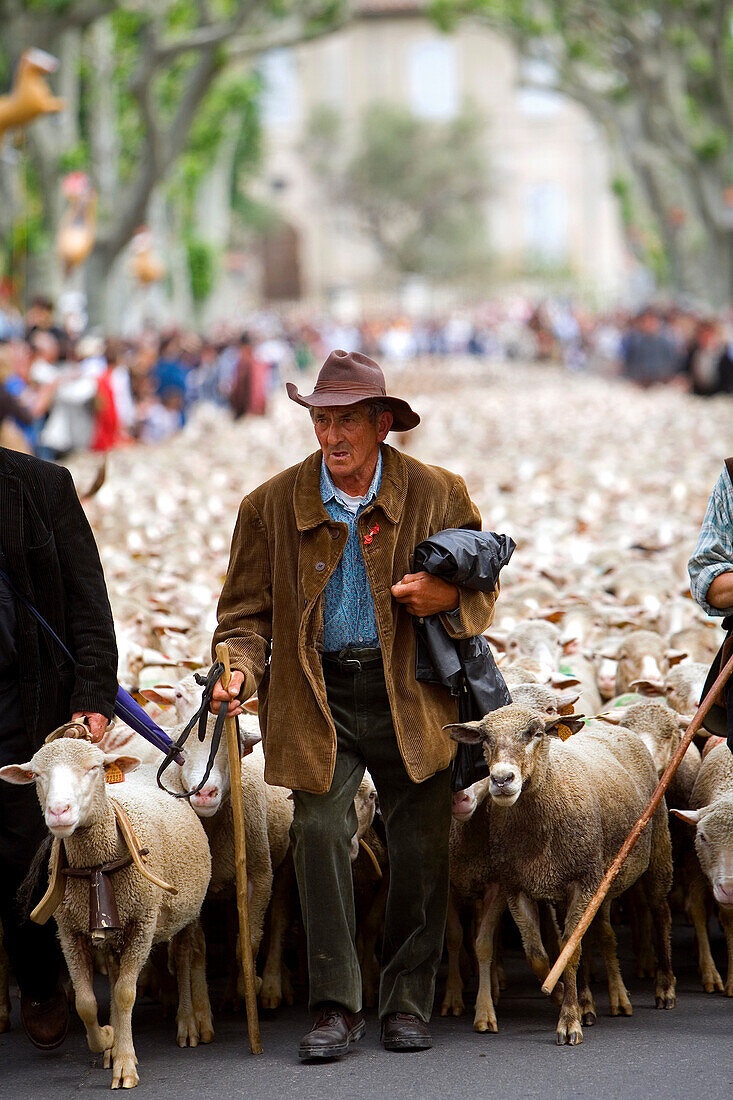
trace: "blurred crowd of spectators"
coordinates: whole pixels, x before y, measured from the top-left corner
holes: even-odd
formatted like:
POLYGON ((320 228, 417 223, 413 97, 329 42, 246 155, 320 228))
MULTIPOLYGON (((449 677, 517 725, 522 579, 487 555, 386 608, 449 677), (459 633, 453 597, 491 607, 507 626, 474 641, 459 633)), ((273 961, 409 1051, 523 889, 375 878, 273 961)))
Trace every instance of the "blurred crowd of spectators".
POLYGON ((54 460, 78 450, 106 451, 134 440, 149 444, 163 441, 181 429, 194 405, 204 401, 230 407, 234 417, 265 414, 268 394, 283 372, 306 367, 312 359, 311 334, 302 328, 295 332, 264 318, 258 329, 206 339, 190 331, 143 332, 135 340, 87 335, 75 339, 55 322, 52 302, 36 298, 23 322, 5 317, 5 330, 0 322, 0 443, 54 460))
POLYGON ((395 369, 426 356, 472 356, 557 363, 570 370, 621 374, 642 387, 671 383, 701 396, 733 392, 733 318, 708 317, 678 308, 646 308, 634 315, 623 312, 592 314, 560 300, 537 304, 524 300, 488 302, 482 307, 421 321, 402 317, 346 324, 327 316, 287 319, 268 313, 254 314, 246 331, 220 331, 205 338, 189 330, 144 331, 134 339, 73 336, 56 321, 52 302, 37 297, 24 317, 0 307, 0 443, 54 460, 76 450, 105 451, 134 440, 146 443, 160 442, 180 430, 194 405, 203 401, 229 407, 234 418, 266 413, 268 395, 286 376, 320 361, 334 346, 363 351, 395 369))

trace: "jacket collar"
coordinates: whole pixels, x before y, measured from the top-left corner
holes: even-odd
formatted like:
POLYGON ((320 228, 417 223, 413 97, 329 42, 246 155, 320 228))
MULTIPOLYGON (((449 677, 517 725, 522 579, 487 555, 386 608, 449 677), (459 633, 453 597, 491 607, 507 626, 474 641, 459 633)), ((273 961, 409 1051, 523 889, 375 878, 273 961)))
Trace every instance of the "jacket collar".
MULTIPOLYGON (((321 498, 320 480, 322 455, 319 451, 308 456, 298 467, 293 494, 294 511, 298 530, 303 531, 331 521, 321 498)), ((407 492, 407 473, 405 461, 400 453, 383 443, 381 448, 383 463, 381 486, 374 502, 374 507, 381 507, 387 519, 396 524, 401 516, 407 492)))

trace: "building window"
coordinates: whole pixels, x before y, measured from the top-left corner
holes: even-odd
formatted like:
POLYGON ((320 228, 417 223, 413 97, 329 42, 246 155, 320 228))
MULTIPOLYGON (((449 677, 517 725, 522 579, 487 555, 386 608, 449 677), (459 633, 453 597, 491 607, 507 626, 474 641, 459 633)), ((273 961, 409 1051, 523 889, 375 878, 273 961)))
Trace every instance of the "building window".
POLYGON ((550 117, 556 115, 563 107, 563 98, 553 87, 556 75, 553 66, 544 61, 533 59, 525 59, 520 66, 519 83, 516 94, 518 110, 527 117, 550 117))
POLYGON ((295 58, 292 49, 274 49, 264 53, 259 62, 259 71, 262 82, 261 105, 263 124, 272 126, 292 124, 296 117, 298 99, 297 90, 297 76, 295 58))
POLYGON ((525 245, 531 260, 546 264, 560 264, 568 258, 568 206, 566 193, 561 186, 553 182, 542 182, 530 186, 525 194, 524 213, 525 245))
POLYGON ((458 105, 457 71, 455 45, 451 40, 435 39, 417 43, 410 50, 408 62, 409 97, 411 110, 419 117, 433 119, 447 119, 456 116, 458 105))

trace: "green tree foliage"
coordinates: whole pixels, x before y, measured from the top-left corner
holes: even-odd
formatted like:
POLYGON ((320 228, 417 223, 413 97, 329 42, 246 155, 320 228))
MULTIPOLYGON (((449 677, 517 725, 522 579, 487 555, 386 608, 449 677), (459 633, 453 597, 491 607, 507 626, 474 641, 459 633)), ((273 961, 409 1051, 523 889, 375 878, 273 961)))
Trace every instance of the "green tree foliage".
POLYGON ((477 19, 509 38, 525 57, 544 62, 547 82, 584 106, 607 135, 614 157, 614 176, 625 185, 615 190, 623 200, 625 221, 633 242, 647 239, 651 251, 661 241, 673 287, 720 304, 733 293, 733 208, 730 188, 733 183, 733 2, 729 0, 433 0, 429 10, 442 28, 450 31, 461 18, 477 19))
MULTIPOLYGON (((36 120, 27 130, 22 157, 33 165, 47 241, 54 239, 62 209, 59 184, 66 171, 79 168, 89 172, 98 195, 98 239, 87 267, 89 292, 94 312, 107 271, 147 217, 150 200, 162 186, 180 207, 177 219, 194 246, 197 235, 191 227, 196 189, 215 162, 224 137, 237 132, 235 162, 238 179, 255 163, 260 148, 257 121, 258 84, 253 72, 258 55, 273 47, 293 45, 336 28, 345 17, 347 0, 0 0, 0 74, 11 74, 23 50, 32 44, 62 58, 62 71, 50 79, 55 90, 67 96, 69 105, 63 116, 36 120)), ((24 189, 18 182, 28 167, 22 162, 15 171, 7 161, 0 163, 0 233, 11 234, 27 212, 19 205, 24 189)))
POLYGON ((488 174, 481 143, 483 123, 470 109, 450 121, 440 122, 417 119, 408 110, 379 102, 365 110, 351 153, 342 152, 347 146, 340 117, 328 107, 315 111, 309 122, 306 152, 318 177, 332 198, 355 213, 361 226, 391 268, 399 274, 421 274, 436 280, 456 279, 476 272, 487 261, 484 202, 488 193, 488 174))

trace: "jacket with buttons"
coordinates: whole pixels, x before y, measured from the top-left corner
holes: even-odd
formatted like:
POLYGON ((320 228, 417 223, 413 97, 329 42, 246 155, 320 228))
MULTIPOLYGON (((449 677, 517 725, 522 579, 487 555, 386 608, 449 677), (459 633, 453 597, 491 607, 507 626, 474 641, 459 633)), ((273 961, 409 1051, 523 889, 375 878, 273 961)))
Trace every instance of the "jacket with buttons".
MULTIPOLYGON (((320 495, 320 450, 253 491, 241 503, 233 536, 229 565, 218 607, 218 625, 212 643, 227 642, 232 669, 245 673, 244 698, 258 690, 259 713, 266 758, 266 779, 269 783, 322 794, 330 788, 336 759, 336 732, 328 705, 321 660, 323 649, 323 591, 346 545, 347 524, 330 520, 320 495)), ((411 571, 414 548, 425 539, 449 526, 480 530, 481 518, 461 478, 382 445, 384 467, 379 494, 358 518, 358 528, 373 598, 388 694, 399 749, 411 780, 421 782, 449 765, 455 748, 441 726, 458 720, 457 699, 441 684, 418 682, 415 677, 415 634, 412 617, 391 595, 390 587, 411 571), (368 544, 364 542, 375 525, 380 529, 368 544)), ((459 616, 442 617, 452 638, 467 638, 485 631, 493 620, 495 594, 459 588, 459 616)))

